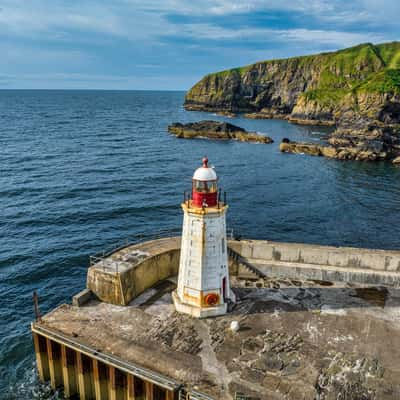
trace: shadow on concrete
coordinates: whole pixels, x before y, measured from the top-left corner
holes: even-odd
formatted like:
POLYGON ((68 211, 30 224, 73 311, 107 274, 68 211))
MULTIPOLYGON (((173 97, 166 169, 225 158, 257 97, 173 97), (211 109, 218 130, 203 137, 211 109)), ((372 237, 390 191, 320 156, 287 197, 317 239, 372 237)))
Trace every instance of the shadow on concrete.
POLYGON ((400 307, 400 289, 391 289, 390 291, 385 287, 342 287, 328 286, 329 283, 319 287, 311 286, 307 287, 307 281, 301 287, 265 288, 233 288, 237 298, 236 304, 232 305, 231 309, 233 313, 243 313, 244 311, 248 314, 266 313, 279 311, 288 312, 292 312, 308 310, 318 310, 329 313, 330 310, 337 310, 352 308, 363 308, 372 307, 385 308, 388 304, 389 298, 391 307, 400 307))

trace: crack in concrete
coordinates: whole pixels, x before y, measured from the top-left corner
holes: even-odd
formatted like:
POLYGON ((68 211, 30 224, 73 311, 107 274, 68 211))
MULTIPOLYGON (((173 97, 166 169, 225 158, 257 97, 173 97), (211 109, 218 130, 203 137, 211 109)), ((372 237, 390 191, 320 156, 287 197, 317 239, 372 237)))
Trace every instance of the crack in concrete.
POLYGON ((197 332, 199 336, 202 340, 202 347, 200 353, 198 354, 202 360, 203 370, 215 376, 217 383, 223 387, 224 395, 221 399, 231 399, 231 396, 229 396, 229 385, 232 380, 232 378, 225 364, 221 362, 219 362, 217 358, 211 343, 211 339, 210 328, 208 324, 204 321, 198 320, 195 326, 197 332))

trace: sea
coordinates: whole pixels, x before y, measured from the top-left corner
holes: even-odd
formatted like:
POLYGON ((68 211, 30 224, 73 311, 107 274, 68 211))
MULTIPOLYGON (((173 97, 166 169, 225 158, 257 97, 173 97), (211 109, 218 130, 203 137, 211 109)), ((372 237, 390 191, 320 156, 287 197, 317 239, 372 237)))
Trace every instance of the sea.
POLYGON ((282 138, 310 142, 323 140, 329 132, 328 128, 294 125, 282 120, 251 120, 240 117, 232 119, 209 113, 184 111, 184 91, 55 91, 1 90, 0 95, 0 399, 56 399, 60 396, 37 382, 29 323, 35 318, 32 297, 34 290, 38 295, 42 315, 60 304, 70 302, 73 295, 84 288, 89 256, 111 249, 115 246, 160 235, 179 234, 182 221, 181 201, 185 190, 190 190, 192 173, 201 163, 202 157, 207 156, 218 174, 220 187, 226 192, 229 205, 228 233, 237 237, 400 250, 400 168, 385 162, 371 163, 332 160, 320 157, 279 153, 279 144, 282 138), (272 137, 275 142, 269 145, 204 139, 179 139, 169 134, 166 127, 171 123, 197 121, 205 119, 226 121, 272 137))

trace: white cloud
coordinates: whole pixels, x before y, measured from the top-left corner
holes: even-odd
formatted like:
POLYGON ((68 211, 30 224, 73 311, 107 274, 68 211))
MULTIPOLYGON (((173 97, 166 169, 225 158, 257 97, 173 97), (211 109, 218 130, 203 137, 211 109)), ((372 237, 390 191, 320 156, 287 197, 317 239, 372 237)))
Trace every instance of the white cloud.
POLYGON ((360 23, 397 24, 397 19, 392 17, 400 14, 400 2, 397 0, 355 0, 351 1, 343 0, 293 0, 289 1, 275 0, 198 0, 194 1, 180 0, 148 0, 144 2, 141 0, 127 0, 124 2, 133 6, 138 10, 147 11, 151 10, 161 12, 187 15, 188 16, 227 16, 237 14, 274 11, 284 11, 292 13, 302 13, 311 16, 321 21, 340 23, 360 23))
POLYGON ((0 0, 0 32, 23 36, 47 35, 48 39, 61 40, 68 38, 71 32, 94 33, 119 37, 131 40, 155 40, 159 37, 177 34, 192 37, 192 32, 197 32, 204 38, 226 39, 258 36, 271 31, 267 29, 256 28, 230 30, 222 27, 224 23, 223 18, 229 15, 263 11, 277 11, 300 12, 312 15, 318 20, 337 24, 337 29, 330 40, 331 30, 293 30, 288 33, 275 31, 291 40, 302 37, 306 40, 320 39, 314 33, 327 32, 320 35, 324 41, 346 45, 359 37, 362 42, 366 36, 374 37, 373 33, 367 34, 340 32, 340 24, 372 21, 384 23, 386 19, 393 21, 392 14, 387 15, 387 9, 400 13, 400 3, 390 0, 381 3, 371 0, 356 0, 355 2, 318 0, 294 0, 285 3, 280 0, 200 0, 189 2, 185 0, 121 0, 106 4, 90 0, 81 3, 63 2, 56 2, 48 0, 33 0, 26 2, 11 0, 0 0), (213 25, 209 24, 177 25, 167 21, 163 16, 169 13, 191 16, 215 16, 221 18, 221 23, 213 25))
POLYGON ((37 34, 53 32, 60 30, 73 29, 94 32, 114 34, 121 34, 120 24, 124 21, 102 7, 89 7, 82 5, 71 6, 55 2, 49 2, 33 0, 28 3, 21 4, 17 2, 3 1, 1 4, 0 21, 0 31, 25 36, 31 34, 37 34))
POLYGON ((370 42, 378 42, 384 40, 384 36, 376 33, 361 33, 353 32, 333 31, 298 29, 289 30, 281 31, 280 30, 281 40, 286 40, 300 42, 310 42, 333 45, 346 46, 350 46, 361 43, 370 42))
POLYGON ((358 12, 364 12, 372 11, 386 9, 385 3, 391 7, 398 5, 396 0, 385 0, 378 2, 375 0, 355 0, 351 2, 343 0, 293 0, 289 1, 275 0, 198 0, 194 1, 180 0, 149 0, 145 2, 141 0, 125 0, 124 3, 135 7, 136 10, 149 11, 154 11, 186 15, 191 16, 201 16, 210 15, 221 16, 266 11, 286 11, 294 13, 301 12, 323 18, 331 18, 332 16, 351 15, 349 14, 357 15, 358 12))
MULTIPOLYGON (((395 16, 400 15, 400 2, 393 0, 378 1, 374 0, 293 0, 285 2, 281 0, 117 0, 110 1, 92 0, 71 1, 67 0, 0 0, 0 51, 1 55, 0 73, 17 71, 21 73, 43 71, 53 83, 62 79, 53 74, 60 72, 77 71, 84 73, 92 71, 100 77, 102 73, 114 70, 117 76, 126 71, 128 76, 136 71, 145 74, 143 65, 158 65, 159 76, 169 77, 174 71, 178 80, 188 65, 186 77, 195 71, 206 72, 274 57, 283 57, 350 46, 362 42, 376 42, 399 39, 400 30, 395 16), (252 24, 252 17, 258 17, 262 12, 278 16, 273 25, 252 24), (305 25, 290 27, 290 21, 284 21, 279 29, 279 12, 288 13, 301 19, 305 25), (233 17, 242 22, 231 28, 233 17), (184 18, 171 18, 179 15, 184 18)), ((121 76, 115 82, 111 79, 106 81, 123 86, 121 76)), ((76 83, 79 78, 69 75, 76 83)), ((88 73, 87 79, 95 84, 88 73)), ((154 74, 154 83, 158 75, 154 74)))
POLYGON ((188 24, 180 26, 179 34, 183 36, 199 39, 213 40, 217 41, 224 40, 267 40, 275 42, 310 42, 324 44, 344 46, 350 46, 354 44, 371 41, 379 41, 384 39, 384 36, 371 33, 343 32, 342 31, 301 29, 283 29, 244 28, 240 29, 228 28, 224 28, 209 24, 188 24))

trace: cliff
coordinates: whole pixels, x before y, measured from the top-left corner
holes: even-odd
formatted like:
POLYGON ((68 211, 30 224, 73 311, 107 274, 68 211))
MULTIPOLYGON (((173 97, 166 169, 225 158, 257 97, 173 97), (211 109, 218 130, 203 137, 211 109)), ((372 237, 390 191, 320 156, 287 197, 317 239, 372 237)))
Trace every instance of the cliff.
POLYGON ((247 112, 250 116, 287 118, 296 122, 325 123, 339 123, 343 120, 360 119, 379 121, 386 125, 400 123, 400 41, 375 45, 368 43, 334 52, 293 58, 260 62, 247 66, 207 75, 190 89, 185 98, 185 109, 192 110, 235 112, 247 112))

